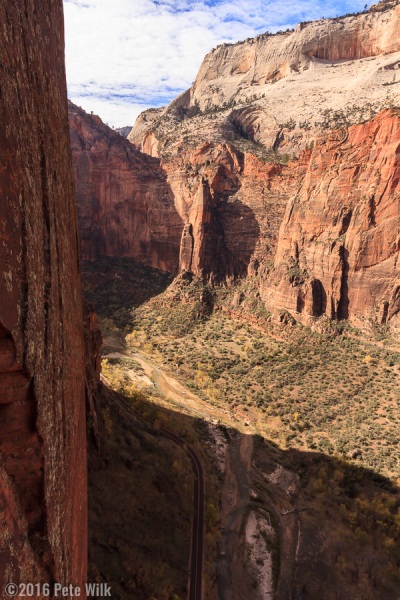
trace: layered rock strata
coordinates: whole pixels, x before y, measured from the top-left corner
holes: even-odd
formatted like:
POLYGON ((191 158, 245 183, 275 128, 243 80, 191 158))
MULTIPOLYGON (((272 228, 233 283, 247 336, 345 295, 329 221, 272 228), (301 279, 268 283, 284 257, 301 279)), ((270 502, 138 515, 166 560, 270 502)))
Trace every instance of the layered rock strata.
POLYGON ((333 319, 349 319, 353 324, 363 325, 366 319, 381 323, 397 324, 400 307, 400 275, 398 265, 400 242, 400 109, 384 112, 366 124, 352 127, 347 131, 333 132, 318 140, 311 154, 308 168, 300 189, 288 203, 281 227, 275 260, 275 270, 262 289, 268 304, 286 308, 301 320, 326 314, 333 319))
POLYGON ((327 19, 306 23, 300 23, 295 30, 285 32, 275 35, 263 34, 253 39, 238 44, 224 44, 215 49, 205 57, 190 93, 190 104, 198 104, 201 109, 207 108, 245 97, 248 88, 270 92, 267 86, 275 83, 286 77, 293 76, 314 68, 321 60, 324 65, 336 64, 340 67, 347 62, 400 52, 398 33, 400 22, 400 6, 394 6, 391 10, 380 12, 368 12, 363 14, 333 19, 327 19), (235 84, 242 88, 238 94, 235 84))
POLYGON ((162 156, 164 150, 177 152, 183 139, 188 143, 219 142, 245 137, 263 145, 267 149, 298 155, 322 129, 345 126, 369 119, 398 100, 400 44, 397 32, 400 25, 400 6, 395 2, 386 2, 375 8, 361 14, 300 24, 293 30, 272 35, 267 33, 235 44, 224 44, 214 49, 205 57, 192 87, 177 98, 167 108, 146 111, 140 115, 128 137, 137 147, 150 154, 162 156))

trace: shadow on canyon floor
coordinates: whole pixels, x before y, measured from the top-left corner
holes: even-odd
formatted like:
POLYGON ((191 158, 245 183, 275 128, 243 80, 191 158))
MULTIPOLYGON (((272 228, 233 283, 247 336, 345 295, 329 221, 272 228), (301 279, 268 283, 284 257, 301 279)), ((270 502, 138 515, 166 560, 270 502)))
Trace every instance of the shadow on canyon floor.
POLYGON ((84 291, 86 301, 94 306, 96 312, 120 338, 123 342, 125 334, 132 330, 134 323, 132 310, 144 303, 151 298, 160 294, 169 286, 173 279, 171 274, 145 266, 130 258, 104 257, 96 261, 83 261, 82 268, 82 275, 84 291))
MULTIPOLYGON (((151 397, 132 388, 122 396, 102 386, 96 402, 100 428, 100 447, 91 443, 89 465, 90 549, 91 580, 111 583, 114 599, 157 600, 186 598, 187 590, 192 488, 190 467, 180 449, 159 434, 162 426, 193 445, 201 457, 206 473, 206 553, 205 576, 207 600, 217 600, 222 564, 227 562, 219 550, 226 531, 221 506, 225 501, 224 475, 217 470, 215 455, 222 451, 210 430, 217 428, 225 441, 222 445, 227 452, 244 436, 236 429, 210 423, 157 405, 162 398, 151 397), (146 425, 138 415, 146 415, 146 425)), ((273 572, 277 586, 276 600, 377 600, 394 600, 400 585, 400 491, 391 481, 375 472, 322 452, 287 449, 254 434, 252 458, 246 467, 246 505, 239 528, 234 533, 233 553, 228 565, 234 591, 232 598, 258 600, 262 595, 253 565, 249 565, 250 550, 245 541, 246 522, 252 514, 267 516, 275 532, 274 541, 266 536, 273 563, 273 572)), ((103 259, 99 264, 84 263, 84 279, 87 299, 94 304, 110 339, 115 338, 117 350, 125 346, 125 336, 133 330, 135 308, 163 292, 173 280, 168 274, 141 266, 130 259, 103 259)), ((180 277, 158 301, 167 313, 163 325, 180 335, 182 329, 209 318, 204 286, 180 277), (185 309, 182 313, 171 307, 172 300, 185 309)), ((157 323, 161 313, 148 314, 149 323, 157 323)))
MULTIPOLYGON (((217 472, 212 459, 218 449, 210 436, 208 423, 158 406, 141 394, 125 398, 101 385, 97 406, 101 436, 100 448, 91 445, 89 462, 90 560, 92 579, 111 583, 115 599, 186 599, 191 513, 191 472, 182 451, 160 435, 160 427, 168 429, 193 445, 201 456, 206 474, 207 499, 206 512, 206 598, 217 598, 219 558, 216 552, 219 537, 224 535, 218 509, 223 476, 217 472), (137 415, 145 415, 146 424, 137 415)), ((283 573, 292 599, 317 600, 373 599, 394 600, 399 589, 400 543, 400 524, 399 519, 400 491, 391 481, 374 472, 317 452, 304 452, 296 449, 284 450, 274 443, 253 435, 254 449, 248 468, 249 498, 244 520, 252 513, 267 515, 275 530, 275 539, 270 548, 276 584, 283 573), (292 580, 288 587, 288 572, 292 580)), ((258 600, 260 593, 254 572, 248 565, 249 550, 245 544, 244 522, 236 535, 232 565, 233 598, 243 598, 243 591, 247 589, 247 597, 258 600)), ((220 433, 226 438, 227 447, 242 434, 219 424, 220 433)), ((288 600, 288 596, 277 592, 277 600, 288 600)))

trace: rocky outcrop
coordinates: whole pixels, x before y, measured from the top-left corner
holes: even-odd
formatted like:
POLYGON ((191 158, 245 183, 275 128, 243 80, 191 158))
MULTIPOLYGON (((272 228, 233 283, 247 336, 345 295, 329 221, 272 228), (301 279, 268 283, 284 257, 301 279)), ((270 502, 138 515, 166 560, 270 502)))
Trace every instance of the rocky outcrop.
POLYGON ((377 13, 373 12, 344 18, 328 19, 306 23, 300 23, 295 30, 284 32, 277 35, 263 34, 253 39, 238 44, 224 44, 215 49, 205 57, 191 91, 190 104, 198 103, 200 108, 207 108, 213 105, 218 106, 233 99, 237 101, 250 86, 255 91, 290 75, 300 73, 313 67, 318 60, 336 64, 342 61, 352 61, 400 51, 400 44, 397 32, 400 25, 400 5, 389 11, 377 13), (242 88, 238 95, 235 82, 242 88))
POLYGON ((150 132, 145 135, 141 147, 141 152, 154 157, 159 157, 158 147, 159 143, 156 137, 153 132, 150 132))
POLYGON ((400 306, 400 280, 398 266, 400 243, 400 110, 384 112, 366 124, 352 127, 347 131, 333 132, 318 140, 313 150, 301 188, 288 204, 281 227, 275 260, 275 270, 264 287, 264 295, 270 305, 283 307, 295 314, 297 319, 309 322, 309 318, 325 314, 334 319, 348 319, 354 324, 362 326, 367 321, 397 323, 400 306))
POLYGON ((136 257, 150 266, 177 273, 180 241, 183 224, 175 208, 172 193, 158 159, 149 157, 136 150, 130 143, 104 124, 97 116, 89 115, 69 102, 70 132, 77 193, 78 219, 82 259, 92 260, 102 256, 123 256, 136 257))
POLYGON ((268 33, 234 44, 224 44, 212 50, 204 59, 193 86, 164 109, 147 111, 139 117, 128 137, 140 149, 151 154, 156 146, 161 157, 164 150, 178 152, 184 138, 185 143, 214 142, 226 142, 242 135, 264 145, 268 149, 298 155, 325 128, 333 129, 367 120, 397 100, 396 82, 400 80, 400 44, 397 32, 400 25, 400 5, 393 2, 383 4, 383 8, 367 11, 363 14, 299 24, 295 29, 273 35, 268 33))
POLYGON ((129 134, 132 128, 131 126, 123 126, 125 127, 120 127, 115 129, 115 131, 121 135, 122 137, 126 138, 129 134))
POLYGON ((87 547, 85 393, 81 287, 79 274, 75 200, 69 147, 64 60, 62 2, 32 0, 23 4, 0 0, 0 44, 1 66, 0 123, 0 238, 0 469, 0 590, 10 581, 40 583, 56 581, 60 583, 82 585, 86 578, 87 547))
POLYGON ((250 153, 242 152, 228 144, 201 144, 196 150, 182 153, 177 157, 162 162, 168 176, 168 180, 174 195, 175 205, 184 225, 182 233, 180 253, 180 271, 189 270, 198 276, 217 281, 232 277, 243 277, 257 272, 260 265, 274 258, 279 228, 288 200, 297 188, 299 179, 307 167, 303 160, 285 165, 262 161, 250 153))

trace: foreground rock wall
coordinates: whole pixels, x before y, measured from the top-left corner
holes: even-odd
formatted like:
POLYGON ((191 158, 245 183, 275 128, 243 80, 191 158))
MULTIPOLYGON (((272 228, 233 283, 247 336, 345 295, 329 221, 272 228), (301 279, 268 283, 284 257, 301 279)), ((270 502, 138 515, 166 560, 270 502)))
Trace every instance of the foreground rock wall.
POLYGON ((0 0, 0 46, 1 68, 0 123, 0 266, 0 593, 2 598, 5 583, 57 581, 61 583, 82 585, 86 578, 87 540, 86 442, 82 298, 79 272, 75 201, 70 154, 65 81, 62 2, 55 0, 29 0, 15 3, 8 0, 0 0))

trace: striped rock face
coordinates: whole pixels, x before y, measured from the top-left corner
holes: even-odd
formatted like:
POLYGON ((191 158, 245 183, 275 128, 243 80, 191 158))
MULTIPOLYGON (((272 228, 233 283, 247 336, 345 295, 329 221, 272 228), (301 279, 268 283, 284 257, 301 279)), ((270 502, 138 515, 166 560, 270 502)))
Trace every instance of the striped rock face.
POLYGON ((69 145, 64 57, 62 2, 50 0, 33 0, 23 3, 0 0, 0 53, 2 60, 0 111, 0 266, 0 589, 8 581, 33 583, 55 581, 82 585, 86 578, 87 521, 86 510, 86 458, 84 354, 82 303, 78 256, 75 199, 69 145))

